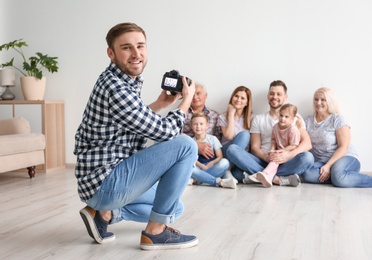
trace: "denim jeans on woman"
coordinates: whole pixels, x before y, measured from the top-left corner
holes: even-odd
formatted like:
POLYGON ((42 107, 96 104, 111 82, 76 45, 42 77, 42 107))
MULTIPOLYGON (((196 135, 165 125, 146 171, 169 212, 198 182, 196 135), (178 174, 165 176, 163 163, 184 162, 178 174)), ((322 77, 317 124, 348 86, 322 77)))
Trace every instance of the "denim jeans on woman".
MULTIPOLYGON (((231 145, 227 151, 227 156, 234 165, 231 170, 234 177, 241 183, 244 178, 243 171, 251 175, 258 172, 263 170, 267 166, 267 162, 246 151, 240 147, 236 145, 231 145)), ((276 176, 286 176, 290 175, 295 174, 301 175, 314 164, 314 156, 309 152, 305 152, 297 155, 293 158, 285 163, 280 164, 276 176)))
POLYGON ((204 183, 215 186, 218 186, 218 183, 216 181, 218 177, 222 177, 226 172, 229 167, 229 162, 227 159, 223 158, 215 164, 210 168, 205 171, 200 168, 196 166, 194 169, 191 177, 197 181, 199 183, 204 183))
POLYGON ((194 167, 194 163, 197 159, 197 147, 195 141, 185 135, 180 135, 173 140, 157 143, 135 154, 121 162, 109 175, 104 181, 96 194, 86 203, 91 207, 97 210, 113 210, 113 217, 110 223, 111 224, 124 220, 129 220, 143 222, 151 221, 165 224, 173 223, 178 216, 183 212, 184 208, 180 198, 191 176, 194 167))
POLYGON ((315 162, 313 166, 309 169, 304 172, 303 176, 305 182, 320 184, 332 184, 337 187, 347 188, 354 187, 372 187, 372 176, 367 175, 359 172, 361 166, 359 161, 357 158, 350 156, 344 156, 338 160, 332 165, 331 170, 331 176, 327 181, 323 182, 319 182, 320 168, 326 163, 320 162, 315 162))
POLYGON ((227 155, 227 151, 231 144, 232 145, 236 145, 242 148, 242 149, 246 149, 249 144, 250 140, 250 132, 247 130, 243 130, 245 131, 242 131, 235 136, 232 141, 229 142, 224 144, 222 147, 223 157, 229 159, 227 155))

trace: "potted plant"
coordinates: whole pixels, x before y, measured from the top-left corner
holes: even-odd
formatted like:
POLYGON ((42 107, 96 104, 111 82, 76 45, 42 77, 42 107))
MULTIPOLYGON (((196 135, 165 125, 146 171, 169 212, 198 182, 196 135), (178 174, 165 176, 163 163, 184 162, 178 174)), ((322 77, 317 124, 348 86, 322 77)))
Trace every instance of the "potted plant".
POLYGON ((22 69, 14 65, 14 57, 9 61, 1 64, 0 67, 6 67, 10 66, 14 68, 24 75, 20 78, 21 84, 22 92, 26 100, 42 100, 44 96, 45 91, 46 79, 43 75, 43 68, 52 73, 57 72, 59 68, 58 66, 57 57, 52 57, 43 54, 39 52, 36 52, 35 56, 32 56, 27 59, 23 51, 22 47, 29 46, 23 39, 19 39, 2 45, 0 47, 0 51, 12 49, 19 53, 21 56, 23 63, 22 69))

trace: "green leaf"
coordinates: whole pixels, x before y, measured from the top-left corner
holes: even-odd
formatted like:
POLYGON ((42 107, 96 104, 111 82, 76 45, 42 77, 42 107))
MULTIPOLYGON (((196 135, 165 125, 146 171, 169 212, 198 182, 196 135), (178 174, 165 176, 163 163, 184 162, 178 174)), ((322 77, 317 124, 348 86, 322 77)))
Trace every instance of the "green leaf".
POLYGON ((36 52, 36 56, 32 56, 27 59, 24 55, 22 47, 28 46, 26 42, 20 39, 1 45, 0 47, 0 51, 12 49, 20 54, 23 61, 23 70, 27 73, 25 73, 20 69, 14 65, 14 57, 8 62, 4 63, 0 65, 2 67, 11 66, 20 71, 23 75, 34 76, 41 79, 43 75, 42 73, 42 69, 45 69, 52 73, 57 72, 59 68, 57 60, 57 57, 52 57, 43 54, 39 52, 36 52))

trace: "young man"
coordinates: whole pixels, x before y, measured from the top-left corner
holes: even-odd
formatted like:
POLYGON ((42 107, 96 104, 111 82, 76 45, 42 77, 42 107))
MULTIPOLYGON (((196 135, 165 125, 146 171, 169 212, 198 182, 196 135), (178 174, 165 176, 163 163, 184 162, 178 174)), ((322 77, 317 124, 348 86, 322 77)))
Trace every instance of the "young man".
POLYGON ((266 167, 270 160, 274 161, 280 165, 273 181, 274 184, 285 186, 296 186, 300 185, 300 179, 298 175, 303 173, 314 163, 314 158, 310 152, 308 152, 311 148, 311 142, 304 123, 300 130, 301 138, 299 146, 291 151, 282 150, 278 150, 273 153, 269 153, 271 146, 271 138, 273 125, 278 122, 280 108, 288 98, 287 93, 287 88, 284 82, 278 80, 271 83, 267 97, 270 109, 267 113, 258 115, 253 118, 250 131, 251 133, 251 148, 249 153, 235 145, 231 145, 227 151, 227 156, 234 166, 231 170, 235 178, 244 183, 258 182, 253 174, 261 171, 266 167))
POLYGON ((195 86, 192 80, 189 86, 183 77, 182 99, 177 109, 171 110, 165 118, 155 112, 174 104, 182 95, 167 95, 164 89, 155 102, 148 106, 143 103, 140 94, 143 83, 141 75, 147 63, 146 35, 142 28, 132 23, 122 23, 111 28, 106 37, 108 46, 107 53, 111 63, 99 77, 93 89, 84 112, 82 121, 76 133, 74 154, 78 156, 75 172, 77 180, 79 197, 88 205, 79 212, 90 236, 98 243, 105 243, 115 240, 115 235, 107 230, 108 225, 124 220, 147 222, 147 225, 141 236, 141 248, 147 250, 191 247, 199 243, 195 236, 187 236, 167 226, 175 220, 183 211, 183 205, 180 198, 190 178, 197 155, 197 148, 194 141, 186 135, 179 135, 182 129, 184 120, 195 91, 195 86), (157 143, 146 149, 147 138, 153 139, 157 143))
MULTIPOLYGON (((195 134, 192 129, 191 124, 191 119, 194 114, 202 112, 208 116, 208 120, 209 126, 207 130, 207 134, 215 135, 219 141, 221 137, 221 133, 217 124, 219 113, 212 109, 207 107, 205 103, 208 96, 206 89, 204 85, 200 83, 195 83, 195 93, 192 100, 191 105, 188 110, 185 121, 183 129, 183 133, 188 135, 193 138, 195 134)), ((214 152, 208 143, 198 143, 198 153, 202 155, 207 158, 211 158, 214 156, 214 152)))

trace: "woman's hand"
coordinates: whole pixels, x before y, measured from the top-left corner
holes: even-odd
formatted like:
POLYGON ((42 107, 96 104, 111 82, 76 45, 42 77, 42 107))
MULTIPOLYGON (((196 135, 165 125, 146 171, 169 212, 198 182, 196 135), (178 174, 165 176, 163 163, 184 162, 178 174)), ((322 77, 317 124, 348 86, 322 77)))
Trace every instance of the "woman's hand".
POLYGON ((326 164, 320 168, 320 175, 319 180, 320 182, 324 182, 328 180, 330 177, 330 167, 326 164))
POLYGON ((236 109, 232 104, 228 104, 227 113, 227 117, 234 117, 236 110, 236 109))

